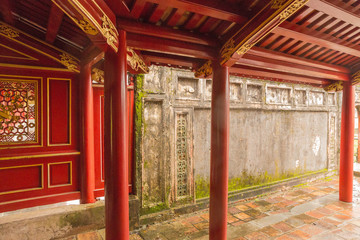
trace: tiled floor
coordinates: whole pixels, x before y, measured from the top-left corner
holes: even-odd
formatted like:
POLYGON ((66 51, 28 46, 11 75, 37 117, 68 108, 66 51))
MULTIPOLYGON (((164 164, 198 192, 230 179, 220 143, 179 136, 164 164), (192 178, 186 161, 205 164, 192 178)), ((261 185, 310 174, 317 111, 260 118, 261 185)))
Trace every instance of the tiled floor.
MULTIPOLYGON (((338 201, 338 181, 335 176, 334 178, 324 180, 304 186, 287 189, 261 197, 252 200, 235 202, 230 204, 228 210, 228 239, 240 240, 241 239, 255 240, 270 239, 286 240, 299 239, 322 239, 326 240, 339 239, 360 239, 360 177, 354 179, 354 203, 346 203, 338 201)), ((160 239, 172 240, 179 239, 208 239, 209 214, 207 209, 185 216, 179 217, 169 221, 149 226, 137 232, 132 234, 130 239, 143 239, 147 240, 160 239)), ((74 240, 93 239, 104 239, 104 230, 86 233, 68 239, 74 240)))

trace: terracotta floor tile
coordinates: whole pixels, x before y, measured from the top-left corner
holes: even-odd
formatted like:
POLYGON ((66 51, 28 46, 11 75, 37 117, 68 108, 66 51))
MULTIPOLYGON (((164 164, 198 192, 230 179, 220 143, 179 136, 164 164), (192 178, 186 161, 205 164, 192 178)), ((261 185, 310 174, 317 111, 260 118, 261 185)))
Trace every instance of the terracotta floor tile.
POLYGON ((323 219, 324 221, 334 225, 337 226, 341 224, 342 222, 339 221, 333 218, 327 217, 323 219))
POLYGON ((231 223, 231 225, 236 226, 238 226, 244 224, 245 222, 240 220, 240 221, 235 222, 231 223))
POLYGON ((312 224, 308 224, 304 226, 299 228, 301 230, 307 233, 311 236, 314 236, 319 234, 325 231, 325 229, 323 229, 312 224))
POLYGON ((270 226, 263 228, 260 230, 258 230, 266 234, 271 237, 274 237, 280 235, 282 232, 270 226))
POLYGON ((201 222, 193 225, 199 230, 208 229, 209 227, 209 222, 201 222))
POLYGON ((285 234, 287 235, 283 235, 279 237, 275 238, 275 240, 295 240, 295 238, 290 236, 291 235, 285 234))
POLYGON ((101 237, 96 233, 98 232, 89 232, 85 233, 82 233, 77 235, 77 240, 101 240, 101 237))
POLYGON ((241 220, 243 220, 251 218, 251 216, 250 216, 245 213, 240 213, 233 216, 235 216, 235 217, 241 220))
POLYGON ((320 219, 321 218, 327 215, 324 214, 322 213, 321 212, 316 210, 314 210, 304 213, 314 218, 320 219))
POLYGON ((238 204, 240 205, 236 205, 235 208, 239 209, 240 211, 244 211, 249 209, 249 207, 243 204, 238 204))
POLYGON ((232 223, 237 221, 239 220, 235 217, 229 214, 228 214, 227 218, 227 222, 230 223, 232 223))
POLYGON ((328 216, 333 214, 335 213, 334 211, 324 207, 320 207, 322 208, 317 208, 316 210, 321 213, 328 216))
POLYGON ((343 214, 337 214, 333 215, 333 217, 341 221, 343 221, 351 219, 351 217, 343 214))
POLYGON ((209 213, 205 213, 201 215, 200 216, 200 217, 208 221, 209 221, 209 213))
POLYGON ((287 234, 291 235, 289 236, 294 236, 295 238, 304 239, 308 239, 312 236, 311 235, 299 229, 293 231, 287 234))
POLYGON ((251 233, 245 236, 246 239, 251 240, 267 240, 270 238, 263 233, 259 232, 254 232, 252 233, 251 233))
POLYGON ((337 211, 335 212, 339 211, 343 211, 344 209, 343 208, 333 204, 330 204, 324 207, 330 210, 337 211))
POLYGON ((233 214, 237 214, 241 212, 241 210, 235 207, 229 207, 228 209, 228 213, 233 214))
POLYGON ((274 227, 274 228, 283 232, 287 232, 293 229, 293 227, 288 224, 284 222, 280 222, 271 226, 274 227))
POLYGON ((191 216, 193 217, 186 218, 185 221, 189 222, 194 224, 197 223, 204 221, 204 219, 202 217, 198 216, 191 216))

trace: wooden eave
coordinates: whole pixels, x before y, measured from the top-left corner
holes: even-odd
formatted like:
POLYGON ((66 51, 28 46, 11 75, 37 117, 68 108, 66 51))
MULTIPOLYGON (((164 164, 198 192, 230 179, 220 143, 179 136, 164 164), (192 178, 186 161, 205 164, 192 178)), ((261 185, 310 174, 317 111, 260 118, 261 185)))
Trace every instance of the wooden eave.
MULTIPOLYGON (((221 55, 221 50, 228 41, 233 38, 241 44, 247 36, 239 35, 239 30, 251 31, 255 30, 264 31, 254 36, 256 44, 242 54, 234 54, 231 59, 230 72, 237 75, 252 76, 277 81, 288 81, 322 87, 335 81, 351 81, 351 75, 360 69, 360 0, 311 0, 282 22, 275 19, 273 27, 261 29, 262 23, 257 21, 268 21, 269 17, 262 19, 258 14, 276 14, 272 6, 276 1, 214 0, 94 0, 88 2, 81 0, 86 8, 93 7, 88 12, 94 12, 94 6, 100 6, 107 14, 116 16, 116 28, 127 30, 127 43, 145 63, 186 68, 195 70, 208 60, 216 61, 221 55)), ((99 55, 101 51, 101 36, 94 38, 85 33, 72 19, 75 15, 64 14, 62 7, 63 0, 46 1, 19 0, 17 1, 5 1, 0 9, 2 21, 71 54, 85 62, 91 62, 91 58, 99 55)), ((285 4, 292 4, 298 2, 289 0, 279 2, 285 4)))

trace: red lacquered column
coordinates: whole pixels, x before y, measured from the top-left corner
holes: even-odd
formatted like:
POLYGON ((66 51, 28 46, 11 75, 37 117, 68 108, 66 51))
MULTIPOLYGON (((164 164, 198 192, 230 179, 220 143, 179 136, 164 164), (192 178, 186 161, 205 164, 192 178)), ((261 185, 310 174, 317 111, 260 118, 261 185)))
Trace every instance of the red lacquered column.
POLYGON ((127 137, 128 133, 127 125, 127 95, 126 78, 127 74, 126 49, 126 32, 119 29, 119 48, 117 53, 110 49, 105 53, 105 95, 105 123, 104 127, 105 139, 105 205, 106 237, 107 240, 129 240, 129 231, 128 174, 128 141, 127 137))
POLYGON ((228 67, 224 67, 220 66, 215 62, 213 68, 212 94, 211 115, 211 147, 210 180, 210 240, 227 240, 227 214, 228 192, 228 171, 229 149, 229 78, 228 67))
POLYGON ((351 85, 351 81, 343 82, 343 98, 342 107, 341 130, 340 160, 339 194, 339 200, 346 202, 352 202, 353 182, 353 165, 354 143, 354 124, 355 102, 355 93, 354 86, 351 85))
POLYGON ((91 203, 95 202, 94 192, 95 186, 95 180, 94 157, 94 135, 93 102, 93 96, 91 74, 91 67, 89 64, 82 66, 81 71, 81 114, 83 134, 82 143, 82 151, 81 174, 81 203, 91 203))

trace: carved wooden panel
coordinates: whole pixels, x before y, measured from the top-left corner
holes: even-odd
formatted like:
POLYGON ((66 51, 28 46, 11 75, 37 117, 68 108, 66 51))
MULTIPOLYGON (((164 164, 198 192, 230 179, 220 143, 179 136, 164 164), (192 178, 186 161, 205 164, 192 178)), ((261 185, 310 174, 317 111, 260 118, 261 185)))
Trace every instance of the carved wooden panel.
POLYGON ((38 142, 38 81, 26 80, 0 80, 0 145, 13 144, 35 143, 38 142))
POLYGON ((72 163, 73 162, 70 161, 66 162, 61 162, 49 163, 48 166, 48 187, 58 187, 70 185, 72 184, 72 163))

